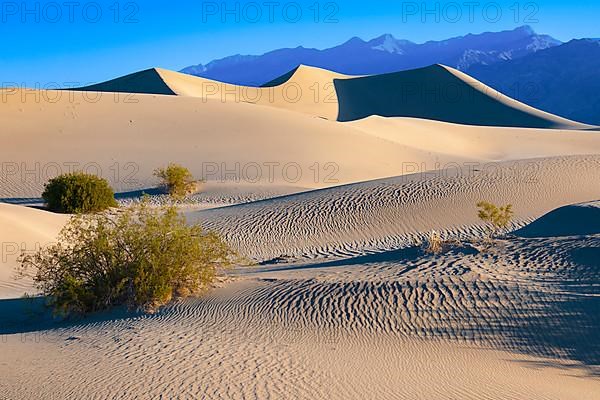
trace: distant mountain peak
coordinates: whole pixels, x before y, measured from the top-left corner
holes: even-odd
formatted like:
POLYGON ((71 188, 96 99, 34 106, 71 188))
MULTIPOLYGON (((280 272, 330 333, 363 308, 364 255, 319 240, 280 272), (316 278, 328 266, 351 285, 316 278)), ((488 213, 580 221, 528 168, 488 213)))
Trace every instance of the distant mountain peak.
POLYGON ((386 52, 394 54, 405 54, 405 47, 413 44, 412 42, 405 40, 400 40, 396 39, 393 35, 388 33, 380 36, 368 42, 372 49, 386 52))
POLYGON ((393 35, 389 33, 386 33, 372 40, 375 41, 380 41, 391 40, 395 41, 396 39, 393 35))
POLYGON ((536 33, 534 29, 529 25, 522 25, 524 26, 520 26, 514 29, 514 31, 524 33, 522 34, 531 35, 535 35, 536 33))
POLYGON ((365 44, 366 42, 362 39, 360 37, 354 36, 356 37, 353 37, 344 43, 342 44, 345 45, 350 45, 365 44))

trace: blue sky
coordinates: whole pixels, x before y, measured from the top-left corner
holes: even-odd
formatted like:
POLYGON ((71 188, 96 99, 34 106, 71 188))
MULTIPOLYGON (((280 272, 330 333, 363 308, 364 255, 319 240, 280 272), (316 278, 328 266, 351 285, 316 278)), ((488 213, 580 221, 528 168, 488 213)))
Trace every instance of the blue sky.
POLYGON ((563 41, 584 37, 600 37, 597 20, 600 15, 600 3, 596 0, 556 0, 536 1, 500 0, 410 1, 382 0, 333 2, 328 0, 262 1, 116 1, 58 1, 0 1, 0 34, 2 38, 0 64, 1 84, 13 83, 44 87, 55 82, 62 86, 69 82, 86 83, 96 82, 154 66, 177 70, 187 66, 234 54, 260 54, 276 48, 300 46, 322 48, 334 46, 354 36, 368 39, 390 32, 396 37, 421 42, 486 31, 499 31, 527 24, 540 33, 547 33, 563 41))

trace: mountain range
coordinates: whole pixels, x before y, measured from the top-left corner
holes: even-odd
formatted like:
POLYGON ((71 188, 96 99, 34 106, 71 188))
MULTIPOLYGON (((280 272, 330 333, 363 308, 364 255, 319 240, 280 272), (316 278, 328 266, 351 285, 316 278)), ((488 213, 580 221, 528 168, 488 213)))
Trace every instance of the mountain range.
POLYGON ((593 39, 574 40, 564 43, 548 35, 538 34, 530 26, 524 26, 508 31, 471 34, 440 41, 430 41, 420 44, 396 38, 389 33, 368 41, 355 37, 338 46, 322 50, 300 47, 274 50, 263 55, 236 55, 213 61, 205 65, 201 64, 184 68, 181 72, 214 80, 248 86, 260 86, 272 81, 301 64, 323 68, 350 75, 366 75, 387 73, 423 67, 435 64, 443 64, 465 72, 509 96, 535 107, 568 118, 595 125, 600 124, 600 41, 593 39))
POLYGON ((378 74, 418 68, 440 63, 461 70, 465 70, 474 65, 485 65, 516 58, 561 44, 561 42, 549 36, 536 34, 530 26, 523 26, 511 31, 492 33, 472 34, 441 41, 430 41, 419 45, 407 40, 397 39, 389 33, 368 41, 355 37, 338 46, 322 50, 300 47, 275 50, 259 56, 251 55, 236 55, 213 61, 205 65, 201 64, 184 68, 181 72, 218 81, 248 86, 259 86, 284 74, 301 64, 318 67, 350 75, 378 74))

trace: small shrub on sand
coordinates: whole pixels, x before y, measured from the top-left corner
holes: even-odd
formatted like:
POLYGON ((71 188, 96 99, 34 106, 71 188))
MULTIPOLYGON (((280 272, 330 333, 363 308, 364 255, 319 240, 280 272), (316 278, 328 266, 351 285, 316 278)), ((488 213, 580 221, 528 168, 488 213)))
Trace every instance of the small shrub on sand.
POLYGON ((511 204, 499 207, 489 202, 482 201, 476 205, 479 209, 478 216, 481 220, 491 225, 490 239, 491 238, 495 237, 500 230, 507 228, 511 221, 514 214, 511 204))
POLYGON ((41 250, 34 254, 24 254, 21 258, 20 275, 27 276, 31 270, 35 284, 48 299, 57 314, 65 315, 89 313, 119 305, 126 305, 131 309, 141 309, 151 311, 175 298, 184 297, 198 292, 211 284, 219 269, 228 265, 232 252, 217 234, 204 232, 200 226, 186 224, 185 218, 177 213, 175 208, 151 208, 143 204, 111 214, 107 213, 74 216, 60 234, 58 243, 41 250))
POLYGON ((453 249, 461 248, 463 245, 459 239, 455 238, 448 238, 444 239, 440 233, 434 230, 429 233, 429 235, 423 240, 417 240, 415 243, 416 246, 421 248, 422 252, 426 254, 438 255, 445 252, 449 251, 453 249))
POLYGON ((42 196, 48 207, 52 211, 63 213, 86 213, 103 211, 111 207, 117 206, 113 191, 107 181, 94 175, 87 174, 80 172, 74 172, 76 173, 64 174, 52 179, 45 185, 45 189, 42 196))
POLYGON ((432 254, 440 254, 443 250, 443 242, 440 234, 434 230, 429 235, 423 246, 423 250, 427 253, 432 254))
POLYGON ((161 183, 172 197, 179 198, 183 197, 192 192, 196 189, 196 183, 190 171, 186 168, 180 165, 171 162, 167 167, 159 168, 154 171, 154 175, 162 181, 161 183))

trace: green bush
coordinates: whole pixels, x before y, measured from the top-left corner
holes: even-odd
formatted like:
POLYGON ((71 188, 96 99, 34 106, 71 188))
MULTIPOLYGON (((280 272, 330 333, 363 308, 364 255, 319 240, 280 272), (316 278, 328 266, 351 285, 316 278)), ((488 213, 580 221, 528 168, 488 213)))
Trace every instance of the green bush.
POLYGON ((76 173, 64 174, 52 179, 45 185, 45 189, 42 196, 49 209, 56 212, 65 213, 81 213, 98 212, 117 206, 113 191, 106 180, 93 175, 77 172, 76 173))
POLYGON ((505 229, 511 221, 514 214, 511 204, 499 207, 489 202, 481 201, 476 205, 479 209, 478 216, 481 220, 490 224, 492 228, 490 235, 490 237, 494 237, 501 229, 505 229))
POLYGON ((180 165, 171 162, 166 168, 159 168, 154 171, 154 175, 163 181, 161 183, 172 197, 179 198, 183 197, 193 191, 195 187, 195 182, 192 174, 188 169, 180 165))
POLYGON ((131 309, 154 310, 174 298, 184 297, 208 287, 221 267, 228 266, 232 251, 215 233, 205 233, 199 225, 187 225, 184 217, 178 214, 175 208, 149 208, 145 202, 140 205, 115 212, 74 216, 60 234, 58 243, 31 254, 23 254, 21 258, 20 271, 21 276, 32 276, 37 287, 48 298, 56 313, 61 315, 82 314, 110 308, 119 305, 126 305, 131 309))

